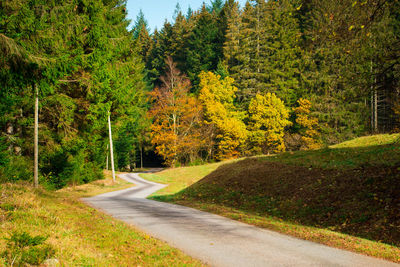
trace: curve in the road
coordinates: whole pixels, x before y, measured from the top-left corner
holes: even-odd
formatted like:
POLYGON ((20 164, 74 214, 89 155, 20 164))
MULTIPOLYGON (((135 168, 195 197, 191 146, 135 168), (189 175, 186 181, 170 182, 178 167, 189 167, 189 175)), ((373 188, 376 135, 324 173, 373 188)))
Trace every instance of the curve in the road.
POLYGON ((147 196, 166 186, 142 179, 138 174, 124 174, 119 177, 135 184, 135 187, 84 199, 89 204, 117 218, 135 226, 155 237, 165 241, 171 245, 204 262, 213 266, 364 266, 400 266, 394 263, 325 246, 320 244, 298 239, 274 232, 245 224, 212 214, 181 206, 146 199, 147 196))

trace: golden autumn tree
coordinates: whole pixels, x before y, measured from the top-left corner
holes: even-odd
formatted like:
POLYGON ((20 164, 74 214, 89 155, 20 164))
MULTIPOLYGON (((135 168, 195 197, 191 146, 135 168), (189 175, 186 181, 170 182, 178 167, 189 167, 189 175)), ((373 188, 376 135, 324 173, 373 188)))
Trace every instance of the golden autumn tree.
POLYGON ((201 72, 199 76, 200 82, 200 90, 199 99, 203 106, 205 123, 212 126, 215 130, 215 138, 217 146, 217 149, 215 157, 220 160, 236 157, 240 155, 239 148, 245 141, 247 137, 246 129, 244 124, 241 120, 239 114, 234 105, 235 93, 238 89, 232 85, 234 81, 230 76, 223 79, 218 75, 211 72, 201 72))
POLYGON ((166 75, 161 77, 162 86, 154 89, 150 94, 153 103, 152 107, 149 111, 149 115, 153 120, 151 127, 151 143, 156 147, 156 152, 164 158, 165 162, 168 166, 175 166, 177 162, 184 162, 193 160, 203 143, 199 129, 200 128, 202 109, 196 98, 189 96, 188 93, 191 86, 189 79, 180 73, 172 59, 169 56, 166 61, 167 70, 166 75))
POLYGON ((284 135, 284 129, 292 123, 288 120, 289 112, 282 100, 272 93, 268 93, 265 95, 257 94, 250 102, 248 109, 248 118, 249 142, 252 152, 256 154, 274 152, 280 152, 285 151, 285 147, 283 139, 284 135))
POLYGON ((296 123, 300 126, 301 142, 302 142, 301 147, 303 149, 317 149, 321 147, 321 143, 318 140, 319 133, 317 130, 318 122, 318 118, 312 117, 311 113, 311 109, 312 105, 310 101, 306 99, 300 98, 297 102, 299 106, 294 109, 296 116, 296 123))

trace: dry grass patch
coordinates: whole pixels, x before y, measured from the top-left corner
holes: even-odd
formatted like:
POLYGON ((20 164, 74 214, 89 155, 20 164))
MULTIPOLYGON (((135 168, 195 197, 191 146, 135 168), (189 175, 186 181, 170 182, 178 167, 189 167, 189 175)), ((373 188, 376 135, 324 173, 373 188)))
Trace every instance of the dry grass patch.
MULTIPOLYGON (((125 188, 132 186, 119 178, 117 184, 112 184, 109 177, 105 180, 96 182, 86 185, 68 188, 55 192, 51 192, 40 189, 36 190, 25 184, 0 184, 0 252, 6 250, 6 238, 10 237, 14 232, 26 232, 33 236, 39 235, 49 237, 45 242, 55 249, 54 257, 64 266, 202 266, 200 262, 169 246, 165 243, 153 238, 142 232, 92 208, 81 202, 79 198, 125 188)), ((5 265, 5 260, 0 258, 0 265, 5 265)))

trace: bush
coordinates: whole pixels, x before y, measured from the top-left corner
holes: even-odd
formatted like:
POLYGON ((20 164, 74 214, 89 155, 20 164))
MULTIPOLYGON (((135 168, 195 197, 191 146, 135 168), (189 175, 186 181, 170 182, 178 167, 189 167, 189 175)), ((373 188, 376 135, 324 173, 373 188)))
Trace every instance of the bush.
POLYGON ((19 180, 28 181, 32 180, 33 176, 33 164, 30 160, 25 157, 21 156, 11 156, 13 157, 9 157, 9 162, 2 169, 2 173, 3 179, 2 177, 3 182, 14 182, 19 180))
POLYGON ((0 168, 6 165, 9 161, 8 157, 8 153, 6 151, 7 145, 6 147, 5 138, 0 137, 0 168))
POLYGON ((47 259, 51 257, 55 254, 54 248, 50 245, 44 243, 47 239, 47 237, 39 236, 32 237, 32 236, 25 232, 20 233, 14 232, 10 238, 5 238, 7 245, 6 250, 1 253, 1 257, 3 257, 7 265, 23 266, 27 264, 34 265, 39 265, 47 259))
POLYGON ((43 180, 47 185, 47 187, 52 188, 59 189, 68 185, 74 184, 75 185, 86 183, 103 178, 103 175, 100 167, 96 163, 92 162, 88 155, 89 154, 83 145, 78 142, 75 144, 66 144, 65 147, 60 147, 57 151, 43 155, 42 157, 41 171, 44 177, 43 180))

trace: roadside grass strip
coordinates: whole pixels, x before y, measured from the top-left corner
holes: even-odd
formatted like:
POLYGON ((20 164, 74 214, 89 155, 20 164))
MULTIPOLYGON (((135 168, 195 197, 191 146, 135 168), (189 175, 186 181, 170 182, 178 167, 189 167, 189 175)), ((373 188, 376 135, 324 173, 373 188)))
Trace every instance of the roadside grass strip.
MULTIPOLYGON (((28 184, 0 184, 0 253, 8 251, 0 255, 0 266, 10 265, 12 259, 7 259, 6 254, 14 258, 14 263, 21 259, 22 254, 34 254, 33 258, 39 258, 37 254, 39 250, 35 247, 10 251, 10 236, 25 237, 27 241, 43 237, 46 246, 51 247, 53 251, 51 258, 63 266, 203 266, 200 262, 195 260, 163 242, 153 238, 142 232, 130 226, 88 206, 79 200, 81 198, 127 188, 133 186, 127 182, 118 178, 117 183, 113 184, 109 174, 107 179, 80 186, 70 187, 55 192, 42 189, 34 189, 28 184)), ((21 264, 22 267, 26 262, 21 264)))

